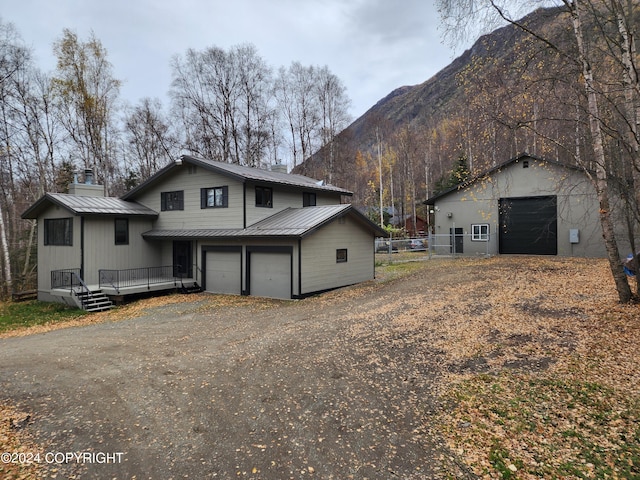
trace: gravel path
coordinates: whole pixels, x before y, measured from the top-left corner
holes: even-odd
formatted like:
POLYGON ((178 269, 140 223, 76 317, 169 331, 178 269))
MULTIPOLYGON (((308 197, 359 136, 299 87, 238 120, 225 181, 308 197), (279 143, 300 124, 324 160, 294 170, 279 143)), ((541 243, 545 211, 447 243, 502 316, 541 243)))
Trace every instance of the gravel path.
MULTIPOLYGON (((49 476, 60 478, 174 479, 185 478, 337 478, 446 478, 446 470, 460 478, 472 476, 461 469, 429 426, 437 405, 435 391, 443 364, 440 352, 431 350, 428 341, 416 342, 388 332, 395 315, 420 315, 420 305, 430 299, 427 270, 391 282, 374 282, 295 302, 240 298, 223 307, 215 306, 212 295, 193 296, 193 301, 154 308, 135 319, 56 330, 42 334, 0 340, 0 398, 32 414, 29 430, 46 452, 99 452, 110 457, 92 456, 94 462, 118 455, 112 463, 92 463, 86 460, 49 464, 49 476)), ((439 284, 457 281, 446 266, 440 269, 439 284)))

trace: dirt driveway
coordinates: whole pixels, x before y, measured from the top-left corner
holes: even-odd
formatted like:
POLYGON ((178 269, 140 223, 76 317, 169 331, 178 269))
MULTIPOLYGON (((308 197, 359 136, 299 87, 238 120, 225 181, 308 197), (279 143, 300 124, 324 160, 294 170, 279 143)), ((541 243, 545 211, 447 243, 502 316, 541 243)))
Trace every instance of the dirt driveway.
MULTIPOLYGON (((445 478, 445 469, 459 478, 470 477, 430 428, 440 374, 445 367, 441 353, 432 349, 426 336, 418 343, 398 335, 381 335, 399 312, 421 318, 420 305, 437 295, 431 266, 401 279, 372 282, 300 301, 287 302, 238 297, 191 296, 192 301, 150 309, 137 318, 0 340, 0 398, 32 414, 28 428, 48 456, 48 476, 60 478, 138 479, 219 478, 413 478, 445 478), (59 462, 70 451, 85 455, 59 462)), ((436 269, 438 285, 453 285, 480 272, 470 265, 464 273, 444 265, 436 269)))

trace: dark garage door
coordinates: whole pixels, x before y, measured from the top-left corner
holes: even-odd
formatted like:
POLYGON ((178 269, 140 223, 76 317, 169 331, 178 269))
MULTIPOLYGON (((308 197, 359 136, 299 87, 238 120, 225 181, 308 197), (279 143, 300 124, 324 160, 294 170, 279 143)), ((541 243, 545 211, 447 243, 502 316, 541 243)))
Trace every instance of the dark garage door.
POLYGON ((557 196, 539 196, 541 197, 503 198, 499 201, 500 224, 499 239, 499 253, 506 254, 557 255, 557 196))

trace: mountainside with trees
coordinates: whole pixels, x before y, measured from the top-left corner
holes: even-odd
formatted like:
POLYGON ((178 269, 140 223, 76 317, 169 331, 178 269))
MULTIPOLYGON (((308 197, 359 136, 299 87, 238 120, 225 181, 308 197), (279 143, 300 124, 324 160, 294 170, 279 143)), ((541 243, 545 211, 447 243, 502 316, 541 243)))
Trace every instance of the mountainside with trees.
POLYGON ((355 192, 354 202, 369 208, 372 218, 379 222, 383 205, 400 212, 400 218, 417 215, 420 202, 454 183, 458 172, 473 175, 498 165, 523 152, 581 167, 591 178, 600 202, 600 219, 611 269, 621 301, 626 302, 634 297, 622 267, 621 257, 610 211, 610 198, 615 196, 624 202, 626 231, 624 240, 636 252, 640 209, 640 84, 635 40, 639 22, 639 3, 634 0, 556 0, 555 7, 541 8, 521 18, 507 13, 518 3, 505 0, 439 1, 439 8, 449 35, 456 37, 484 22, 491 26, 496 18, 507 25, 480 38, 473 47, 432 78, 420 85, 399 88, 383 99, 341 133, 332 143, 331 153, 324 147, 295 171, 319 178, 332 177, 338 184, 355 192))
MULTIPOLYGON (((419 85, 401 87, 393 91, 345 129, 333 140, 340 157, 337 163, 342 169, 333 171, 333 176, 339 184, 356 192, 354 202, 367 205, 372 195, 371 189, 378 190, 378 148, 381 152, 383 168, 388 178, 383 188, 393 180, 398 187, 409 177, 415 182, 416 198, 387 198, 385 203, 404 203, 423 200, 435 193, 446 181, 458 161, 464 158, 471 173, 486 170, 524 151, 574 164, 576 128, 580 137, 584 132, 584 116, 580 116, 578 100, 565 80, 567 73, 561 58, 517 27, 508 25, 483 36, 468 50, 431 78, 419 85)), ((571 32, 559 18, 559 9, 538 9, 521 20, 532 28, 543 31, 565 45, 571 45, 571 32)), ((327 150, 326 146, 295 170, 311 176, 328 179, 327 150)))

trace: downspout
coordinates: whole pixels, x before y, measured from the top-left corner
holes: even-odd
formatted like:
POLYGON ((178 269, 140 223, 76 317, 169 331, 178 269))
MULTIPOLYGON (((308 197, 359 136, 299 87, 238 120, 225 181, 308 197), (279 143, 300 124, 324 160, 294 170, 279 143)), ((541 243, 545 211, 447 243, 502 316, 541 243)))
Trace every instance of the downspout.
POLYGON ((298 241, 298 296, 302 298, 302 251, 301 253, 302 245, 302 238, 299 238, 298 241))
POLYGON ((81 225, 80 234, 80 276, 83 281, 85 280, 85 276, 84 245, 84 229, 85 217, 81 215, 80 220, 80 227, 81 225))
POLYGON ((376 251, 376 246, 375 233, 374 231, 373 244, 373 254, 374 252, 373 259, 373 277, 375 280, 376 276, 376 257, 375 259, 376 251))
POLYGON ((246 229, 246 222, 247 218, 246 211, 246 182, 243 182, 243 229, 246 229))

